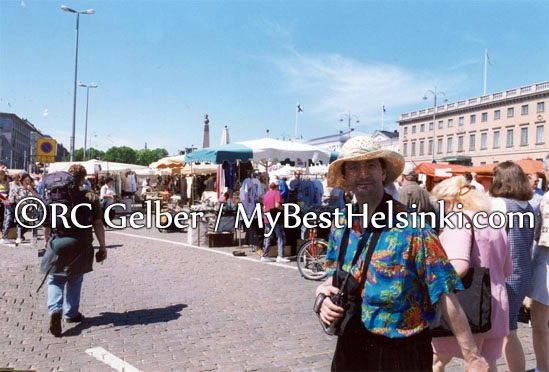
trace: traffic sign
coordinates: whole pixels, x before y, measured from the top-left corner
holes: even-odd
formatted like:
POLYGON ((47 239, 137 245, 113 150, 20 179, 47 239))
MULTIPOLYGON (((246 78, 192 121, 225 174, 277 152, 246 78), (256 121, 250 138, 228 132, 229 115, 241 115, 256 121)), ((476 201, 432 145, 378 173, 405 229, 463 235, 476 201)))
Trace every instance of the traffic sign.
POLYGON ((54 139, 40 138, 37 141, 37 162, 50 163, 55 162, 56 146, 56 142, 54 139))

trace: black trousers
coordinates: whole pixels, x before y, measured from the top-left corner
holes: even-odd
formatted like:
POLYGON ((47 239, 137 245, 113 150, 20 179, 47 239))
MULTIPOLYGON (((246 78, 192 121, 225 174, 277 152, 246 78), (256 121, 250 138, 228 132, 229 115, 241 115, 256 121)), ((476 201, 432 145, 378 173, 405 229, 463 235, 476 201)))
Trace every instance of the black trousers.
POLYGON ((348 326, 344 336, 339 336, 331 367, 331 371, 432 371, 433 357, 433 352, 431 344, 431 336, 428 329, 416 335, 398 339, 393 339, 383 336, 373 334, 367 331, 360 320, 360 316, 356 316, 348 326))

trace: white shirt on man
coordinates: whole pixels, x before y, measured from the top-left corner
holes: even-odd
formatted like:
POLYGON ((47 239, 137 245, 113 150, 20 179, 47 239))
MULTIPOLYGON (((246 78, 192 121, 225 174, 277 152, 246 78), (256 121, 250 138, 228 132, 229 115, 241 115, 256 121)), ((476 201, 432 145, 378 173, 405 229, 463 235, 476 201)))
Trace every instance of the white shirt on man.
POLYGON ((111 195, 109 196, 115 196, 116 194, 114 187, 114 185, 110 187, 106 184, 102 186, 100 192, 100 200, 102 200, 106 197, 105 196, 111 195))

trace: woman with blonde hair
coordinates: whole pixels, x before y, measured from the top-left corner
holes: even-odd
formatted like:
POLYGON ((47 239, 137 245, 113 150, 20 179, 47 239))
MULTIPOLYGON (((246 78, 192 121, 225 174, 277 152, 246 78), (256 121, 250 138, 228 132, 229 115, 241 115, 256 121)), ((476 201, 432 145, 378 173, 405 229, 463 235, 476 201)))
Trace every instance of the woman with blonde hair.
MULTIPOLYGON (((504 338, 509 332, 509 310, 505 279, 512 273, 511 258, 508 248, 507 236, 504 229, 496 229, 489 226, 485 228, 473 228, 473 216, 479 212, 485 212, 484 216, 479 214, 474 221, 487 226, 488 215, 491 211, 491 199, 486 195, 473 188, 462 175, 442 181, 434 188, 432 193, 438 199, 444 201, 445 212, 455 211, 463 212, 463 226, 459 227, 457 214, 450 218, 456 227, 446 226, 439 237, 450 261, 459 275, 463 278, 470 267, 482 267, 489 268, 490 274, 492 299, 491 308, 491 320, 492 328, 487 332, 473 335, 480 353, 489 363, 490 371, 497 371, 496 360, 501 357, 504 338)), ((455 337, 439 337, 432 340, 434 352, 433 367, 434 372, 441 372, 453 357, 464 358, 455 337)))

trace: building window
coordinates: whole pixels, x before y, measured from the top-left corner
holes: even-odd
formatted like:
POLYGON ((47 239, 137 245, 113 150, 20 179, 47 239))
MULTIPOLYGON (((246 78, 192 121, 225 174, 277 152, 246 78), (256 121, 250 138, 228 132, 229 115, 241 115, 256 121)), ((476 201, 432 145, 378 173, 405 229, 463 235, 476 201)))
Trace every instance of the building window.
POLYGON ((451 153, 453 151, 452 148, 453 142, 453 138, 451 137, 449 137, 447 141, 447 153, 451 153))
POLYGON ((433 147, 434 143, 432 139, 430 140, 429 141, 428 150, 428 154, 431 155, 433 154, 433 147))
POLYGON ((420 132, 424 132, 425 130, 425 124, 421 124, 420 128, 420 132))
POLYGON ((412 126, 412 134, 416 133, 416 126, 414 126, 416 125, 412 126))
POLYGON ((499 120, 501 116, 501 111, 499 110, 495 110, 494 113, 494 120, 499 120))
POLYGON ((485 150, 487 147, 487 133, 481 133, 481 150, 485 150))
POLYGON ((434 128, 434 124, 435 123, 431 122, 429 124, 429 130, 433 130, 434 128))
POLYGON ((459 125, 460 126, 464 125, 464 117, 459 117, 458 121, 459 125))
POLYGON ((538 102, 537 105, 537 111, 538 113, 543 112, 544 112, 544 102, 538 102))
POLYGON ((544 143, 544 125, 540 125, 536 127, 536 142, 537 144, 541 144, 544 143))
POLYGON ((442 120, 438 122, 438 127, 439 129, 443 129, 443 121, 442 120))
POLYGON ((449 119, 448 121, 448 125, 449 129, 451 127, 453 127, 453 119, 449 119))
POLYGON ((444 151, 442 149, 443 145, 443 141, 441 138, 437 140, 437 153, 440 154, 444 151))
POLYGON ((494 150, 495 149, 500 147, 500 131, 498 130, 499 131, 494 131, 493 146, 494 150))
POLYGON ((403 146, 403 156, 406 157, 407 157, 408 143, 404 143, 403 146))
POLYGON ((514 109, 515 108, 511 107, 507 109, 507 117, 513 117, 514 115, 514 109))
POLYGON ((471 134, 470 137, 470 151, 475 151, 475 141, 476 137, 475 134, 471 134))
POLYGON ((522 105, 521 108, 521 115, 527 115, 528 113, 528 105, 522 105))
POLYGON ((507 132, 506 146, 509 147, 513 147, 513 138, 514 130, 512 129, 508 129, 507 132))
POLYGON ((463 152, 464 150, 464 136, 459 136, 458 139, 458 152, 463 152))
POLYGON ((481 120, 482 122, 486 122, 488 119, 488 114, 489 113, 485 112, 481 114, 481 120))
POLYGON ((411 152, 411 156, 415 156, 416 154, 416 142, 412 142, 411 152))
POLYGON ((481 164, 479 165, 486 165, 486 162, 484 161, 479 163, 481 164))
POLYGON ((424 141, 420 141, 420 144, 419 155, 422 156, 424 155, 424 141))
POLYGON ((474 114, 470 116, 470 124, 475 124, 476 122, 476 115, 474 114))
POLYGON ((520 144, 521 146, 525 146, 528 145, 528 129, 526 126, 525 128, 521 128, 521 140, 520 144))
POLYGON ((408 127, 404 127, 404 135, 407 135, 408 129, 408 127))

